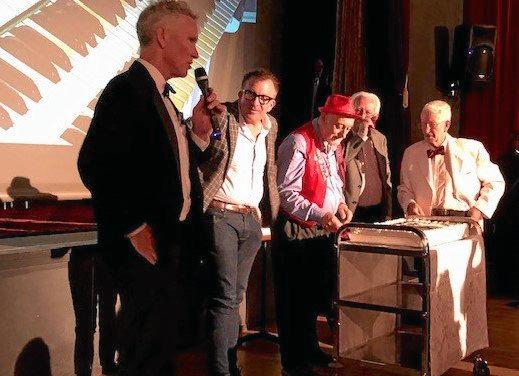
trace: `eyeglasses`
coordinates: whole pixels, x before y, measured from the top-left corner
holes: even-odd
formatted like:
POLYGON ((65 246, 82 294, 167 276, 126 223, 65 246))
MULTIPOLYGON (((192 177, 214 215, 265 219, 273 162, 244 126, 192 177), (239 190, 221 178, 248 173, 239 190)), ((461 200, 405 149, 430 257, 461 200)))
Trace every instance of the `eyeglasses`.
POLYGON ((429 126, 429 128, 433 129, 437 129, 443 124, 447 122, 447 120, 439 122, 436 123, 434 122, 430 122, 424 123, 420 122, 420 126, 425 128, 425 127, 429 126))
POLYGON ((243 95, 245 99, 249 101, 253 101, 257 98, 258 98, 260 105, 265 105, 275 98, 270 97, 266 95, 260 95, 251 90, 243 90, 243 95))
POLYGON ((356 110, 356 114, 364 118, 369 119, 374 123, 378 120, 378 115, 371 112, 363 108, 357 108, 356 110))

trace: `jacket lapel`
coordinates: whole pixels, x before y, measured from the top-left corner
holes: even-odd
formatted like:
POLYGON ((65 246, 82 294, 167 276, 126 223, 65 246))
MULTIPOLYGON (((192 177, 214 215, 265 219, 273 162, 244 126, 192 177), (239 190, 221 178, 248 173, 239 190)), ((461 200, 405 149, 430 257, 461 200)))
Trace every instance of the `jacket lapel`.
POLYGON ((386 163, 387 156, 382 146, 382 139, 379 135, 378 131, 371 131, 371 138, 373 142, 373 146, 374 148, 382 184, 384 190, 386 189, 387 181, 386 163))
POLYGON ((177 168, 180 178, 180 163, 179 156, 178 141, 173 126, 174 126, 168 112, 162 99, 155 89, 153 100, 154 105, 160 116, 162 121, 162 125, 168 137, 173 153, 177 168))
POLYGON ((424 186, 424 189, 428 189, 427 194, 429 202, 429 207, 432 202, 432 194, 434 190, 433 183, 433 175, 431 163, 429 163, 429 159, 426 153, 426 149, 430 148, 428 143, 425 141, 421 141, 425 145, 424 149, 420 148, 416 151, 421 155, 416 156, 415 160, 421 175, 426 177, 426 182, 427 186, 424 186))
POLYGON ((264 182, 266 181, 264 188, 267 193, 270 215, 269 223, 273 221, 277 217, 279 202, 279 198, 277 189, 275 151, 275 145, 278 129, 277 123, 275 119, 269 115, 268 115, 271 122, 271 128, 267 136, 266 143, 266 158, 267 156, 264 182))
MULTIPOLYGON (((173 126, 172 121, 162 98, 156 87, 156 85, 148 71, 139 61, 135 61, 129 69, 131 73, 136 75, 136 77, 141 77, 144 79, 144 83, 146 87, 150 92, 154 106, 161 120, 161 125, 164 129, 168 138, 176 165, 179 179, 180 181, 180 166, 178 142, 173 126)), ((178 113, 177 109, 174 110, 178 113)))
POLYGON ((458 188, 462 182, 459 181, 459 171, 461 171, 463 159, 461 157, 462 150, 458 147, 457 139, 447 134, 447 149, 445 154, 445 158, 446 168, 451 177, 453 187, 453 191, 454 197, 458 197, 458 188))
POLYGON ((233 102, 229 109, 233 116, 229 116, 229 120, 228 124, 229 128, 229 161, 233 157, 236 146, 238 136, 239 118, 238 102, 233 102))

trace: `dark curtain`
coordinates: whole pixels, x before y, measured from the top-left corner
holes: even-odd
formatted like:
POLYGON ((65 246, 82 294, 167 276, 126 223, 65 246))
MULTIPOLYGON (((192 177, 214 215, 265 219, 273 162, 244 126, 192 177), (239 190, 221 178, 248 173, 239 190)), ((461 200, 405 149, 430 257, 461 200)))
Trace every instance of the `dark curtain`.
MULTIPOLYGON (((389 154, 394 188, 398 183, 401 157, 409 139, 409 116, 407 108, 404 108, 404 96, 408 59, 409 0, 338 0, 337 38, 337 52, 335 62, 334 91, 349 94, 361 90, 373 92, 380 97, 382 104, 381 114, 377 126, 387 137, 389 154)), ((395 204, 395 215, 401 215, 399 206, 395 204)), ((395 187, 393 203, 397 204, 395 187)))
POLYGON ((464 0, 464 22, 471 24, 488 24, 497 26, 497 33, 495 53, 494 76, 493 82, 483 89, 470 91, 466 93, 462 101, 460 134, 465 137, 474 138, 483 142, 488 149, 493 159, 497 159, 510 148, 512 131, 519 131, 519 74, 517 70, 519 63, 519 35, 518 31, 519 17, 519 0, 464 0))
POLYGON ((408 28, 409 20, 407 15, 409 0, 395 0, 387 1, 365 0, 366 58, 366 71, 367 89, 380 97, 382 104, 380 118, 376 127, 387 137, 390 162, 392 174, 393 190, 394 215, 398 217, 403 215, 396 196, 396 188, 399 182, 399 171, 401 158, 409 140, 409 111, 404 106, 404 99, 403 95, 405 88, 408 63, 408 28))
POLYGON ((320 80, 320 85, 317 95, 317 107, 323 104, 327 96, 331 91, 331 74, 333 70, 335 51, 335 23, 337 10, 335 1, 321 1, 317 6, 313 3, 298 2, 291 0, 282 0, 283 8, 283 23, 280 27, 282 31, 281 70, 281 89, 279 97, 280 121, 279 140, 281 141, 288 133, 311 118, 311 106, 313 91, 313 82, 315 75, 315 63, 317 59, 323 60, 324 68, 320 80))
POLYGON ((366 88, 365 65, 364 0, 338 0, 337 7, 336 46, 334 78, 333 81, 333 92, 350 95, 366 88))

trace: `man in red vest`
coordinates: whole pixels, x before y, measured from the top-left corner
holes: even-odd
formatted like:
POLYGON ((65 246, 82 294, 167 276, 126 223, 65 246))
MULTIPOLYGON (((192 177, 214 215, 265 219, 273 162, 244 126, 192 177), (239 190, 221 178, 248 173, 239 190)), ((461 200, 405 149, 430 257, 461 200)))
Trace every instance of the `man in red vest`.
POLYGON ((281 361, 284 375, 312 375, 314 366, 326 367, 335 360, 319 348, 316 330, 317 314, 330 307, 335 277, 334 272, 333 234, 344 224, 351 220, 352 214, 345 202, 343 192, 344 164, 341 159, 340 144, 354 124, 355 119, 361 119, 356 113, 350 98, 342 95, 331 95, 320 109, 320 116, 296 129, 282 143, 278 151, 278 189, 280 197, 280 214, 274 232, 273 260, 275 279, 277 322, 280 339, 281 361))

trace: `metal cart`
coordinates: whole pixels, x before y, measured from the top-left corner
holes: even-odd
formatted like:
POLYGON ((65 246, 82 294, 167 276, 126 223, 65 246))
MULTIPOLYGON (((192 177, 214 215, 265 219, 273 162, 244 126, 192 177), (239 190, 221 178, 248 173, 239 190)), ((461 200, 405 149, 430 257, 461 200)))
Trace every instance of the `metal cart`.
MULTIPOLYGON (((337 292, 335 304, 337 319, 335 350, 339 358, 354 359, 382 365, 390 365, 412 369, 422 376, 439 376, 463 359, 489 346, 486 305, 486 272, 484 243, 481 230, 477 222, 465 217, 425 217, 419 218, 397 219, 379 224, 350 223, 342 227, 336 234, 337 260, 337 292), (414 268, 404 268, 404 259, 414 261, 414 268)), ((489 375, 488 364, 478 354, 474 359, 474 375, 481 376, 489 375)))

